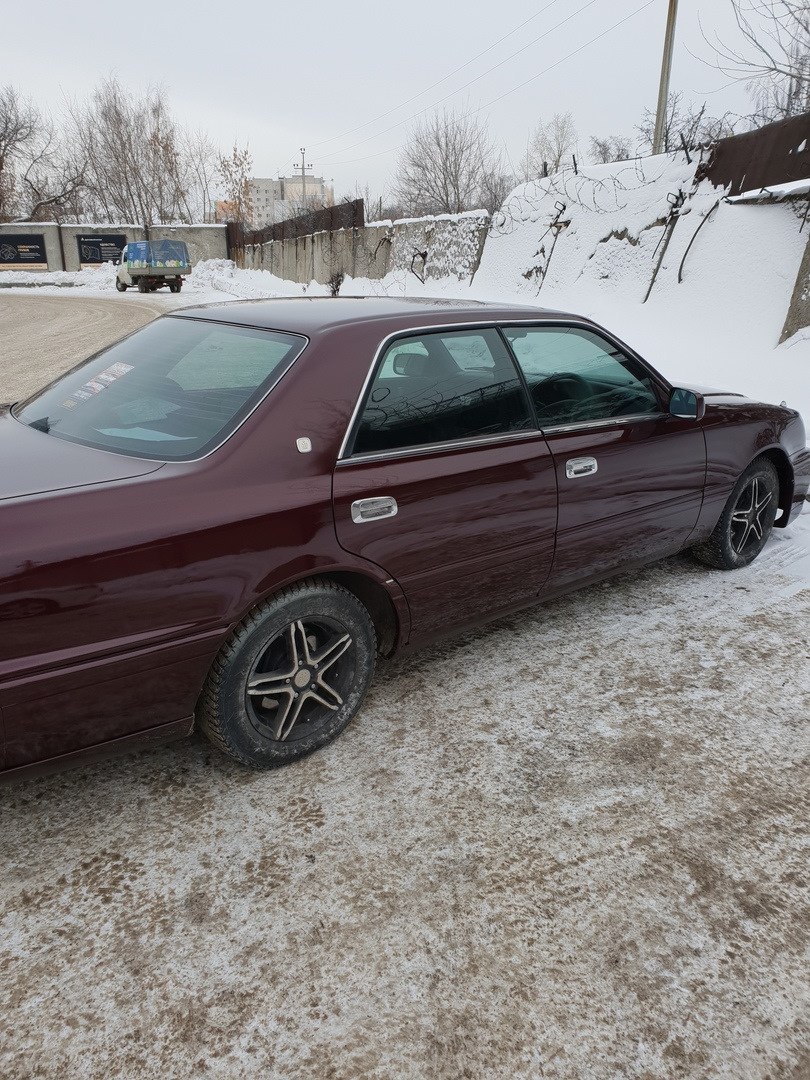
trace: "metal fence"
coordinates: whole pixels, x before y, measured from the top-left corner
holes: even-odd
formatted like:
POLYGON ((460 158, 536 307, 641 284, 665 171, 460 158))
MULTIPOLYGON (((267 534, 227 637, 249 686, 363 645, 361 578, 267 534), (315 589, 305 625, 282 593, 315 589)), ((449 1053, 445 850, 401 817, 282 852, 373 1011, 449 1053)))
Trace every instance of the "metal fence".
POLYGON ((734 195, 775 185, 810 178, 810 113, 771 124, 751 132, 719 140, 707 164, 699 168, 696 179, 708 178, 715 186, 730 187, 728 195, 734 195))
POLYGON ((287 220, 270 224, 261 229, 251 231, 240 222, 227 222, 228 257, 240 262, 236 254, 246 247, 275 241, 300 238, 322 232, 330 232, 346 229, 365 228, 364 199, 356 199, 302 214, 287 220))

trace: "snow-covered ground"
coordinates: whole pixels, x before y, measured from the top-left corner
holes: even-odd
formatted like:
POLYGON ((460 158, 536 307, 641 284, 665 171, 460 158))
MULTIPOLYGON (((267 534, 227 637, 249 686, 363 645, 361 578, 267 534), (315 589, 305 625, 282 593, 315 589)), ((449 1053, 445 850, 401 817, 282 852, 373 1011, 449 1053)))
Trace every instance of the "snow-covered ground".
MULTIPOLYGON (((0 1009, 7 1027, 0 1043, 0 1075, 11 1077, 232 1077, 473 1078, 587 1080, 802 1080, 810 1074, 810 926, 808 922, 810 514, 805 513, 742 572, 711 572, 683 555, 573 594, 412 656, 381 664, 362 712, 337 743, 290 768, 264 775, 245 772, 198 739, 8 788, 0 800, 0 1009)), ((677 265, 710 196, 678 224, 660 280, 646 306, 635 248, 582 209, 558 244, 538 297, 536 276, 522 276, 538 259, 545 210, 530 209, 537 192, 516 195, 529 220, 492 238, 473 286, 394 273, 383 282, 346 282, 342 291, 509 298, 582 311, 604 321, 675 379, 717 383, 801 404, 810 419, 810 331, 775 347, 800 252, 791 217, 761 218, 782 208, 742 205, 759 240, 760 265, 739 251, 738 219, 716 211, 698 237, 677 286, 677 265), (710 233, 729 254, 723 272, 699 254, 710 233)), ((165 309, 238 297, 326 293, 218 262, 199 265, 181 294, 117 295, 108 269, 74 275, 66 292, 56 280, 0 306, 0 395, 73 362, 66 343, 87 352, 165 309)), ((639 223, 662 211, 643 185, 636 197, 639 223)), ((654 245, 661 229, 639 227, 639 245, 654 245)))

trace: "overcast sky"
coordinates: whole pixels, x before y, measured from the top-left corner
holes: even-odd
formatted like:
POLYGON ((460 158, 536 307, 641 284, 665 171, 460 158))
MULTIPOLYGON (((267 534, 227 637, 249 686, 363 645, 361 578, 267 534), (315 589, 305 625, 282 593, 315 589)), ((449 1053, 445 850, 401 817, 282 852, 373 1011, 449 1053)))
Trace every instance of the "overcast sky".
MULTIPOLYGON (((391 4, 368 0, 310 0, 301 4, 243 0, 234 3, 182 0, 139 6, 106 0, 41 1, 37 4, 4 4, 2 80, 57 114, 65 98, 86 98, 101 78, 112 73, 136 94, 151 84, 162 86, 176 119, 187 127, 204 129, 221 148, 249 143, 256 176, 275 176, 301 166, 301 146, 315 174, 333 180, 339 197, 367 184, 376 194, 389 185, 398 152, 416 115, 435 106, 479 111, 516 166, 534 126, 558 111, 573 113, 582 157, 586 158, 589 135, 634 134, 644 107, 655 107, 669 0, 504 0, 460 3, 420 0, 391 4)), ((710 61, 712 56, 699 31, 733 40, 735 32, 730 0, 680 0, 671 87, 696 103, 706 101, 708 114, 750 111, 745 89, 690 55, 689 50, 710 61)))

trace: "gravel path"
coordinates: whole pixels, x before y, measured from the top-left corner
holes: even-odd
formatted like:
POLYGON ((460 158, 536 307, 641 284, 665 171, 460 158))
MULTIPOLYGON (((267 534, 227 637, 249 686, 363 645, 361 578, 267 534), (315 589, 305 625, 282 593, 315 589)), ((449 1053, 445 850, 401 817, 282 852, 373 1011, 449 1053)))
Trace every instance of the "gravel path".
MULTIPOLYGON (((335 745, 290 768, 259 776, 232 765, 198 739, 0 790, 0 1076, 12 1078, 282 1077, 286 1080, 387 1080, 485 1078, 809 1080, 810 1074, 810 727, 810 515, 805 514, 745 572, 710 572, 682 556, 531 610, 424 653, 382 665, 361 715, 335 745)), ((93 341, 165 305, 151 298, 12 298, 0 295, 1 396, 12 396, 47 365, 93 341)))

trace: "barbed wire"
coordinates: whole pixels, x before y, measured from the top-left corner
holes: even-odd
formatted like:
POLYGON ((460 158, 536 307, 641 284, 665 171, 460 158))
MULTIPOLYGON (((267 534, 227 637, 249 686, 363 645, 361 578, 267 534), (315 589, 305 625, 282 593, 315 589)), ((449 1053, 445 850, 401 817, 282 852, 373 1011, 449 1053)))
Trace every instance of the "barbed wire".
MULTIPOLYGON (((521 228, 535 215, 537 220, 551 199, 556 213, 558 203, 564 203, 566 208, 576 206, 590 213, 609 214, 625 209, 629 204, 629 199, 621 196, 659 183, 664 173, 664 169, 656 170, 656 176, 649 175, 642 158, 630 159, 618 172, 606 178, 595 177, 572 166, 566 166, 547 177, 529 182, 516 190, 493 216, 490 228, 491 235, 508 235, 516 229, 521 228)), ((546 231, 551 229, 551 214, 546 231)))

